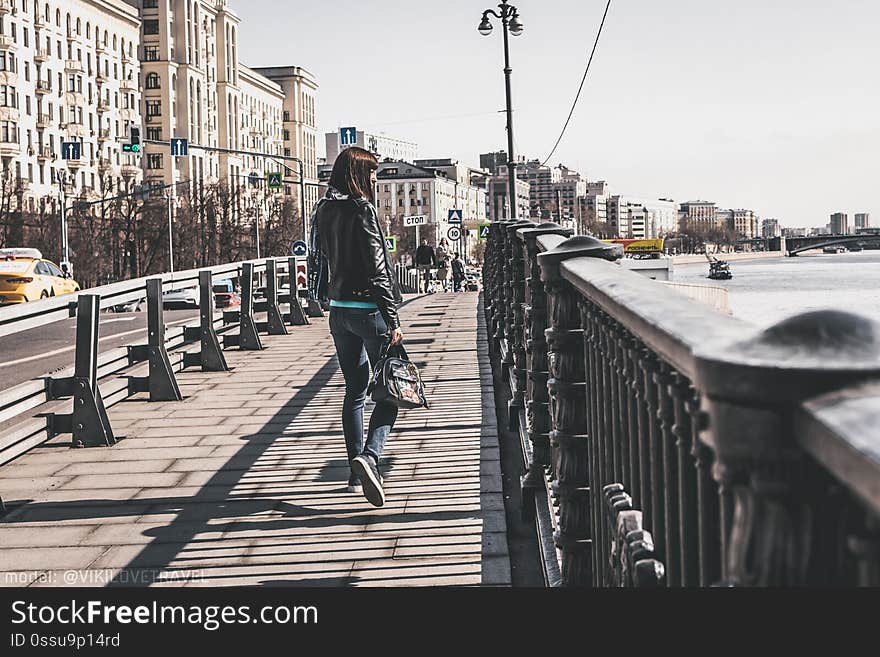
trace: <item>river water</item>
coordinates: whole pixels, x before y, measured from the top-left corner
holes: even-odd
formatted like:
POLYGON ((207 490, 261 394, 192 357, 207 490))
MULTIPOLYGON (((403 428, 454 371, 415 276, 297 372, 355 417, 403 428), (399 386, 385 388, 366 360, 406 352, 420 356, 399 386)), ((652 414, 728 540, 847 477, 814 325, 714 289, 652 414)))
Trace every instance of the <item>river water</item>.
POLYGON ((835 254, 811 253, 797 256, 736 261, 729 261, 733 278, 728 280, 712 280, 707 278, 708 262, 697 264, 676 264, 672 280, 677 282, 711 284, 728 288, 730 310, 734 316, 761 327, 768 326, 797 313, 820 309, 834 309, 848 311, 867 316, 880 323, 880 250, 868 250, 859 252, 835 254))

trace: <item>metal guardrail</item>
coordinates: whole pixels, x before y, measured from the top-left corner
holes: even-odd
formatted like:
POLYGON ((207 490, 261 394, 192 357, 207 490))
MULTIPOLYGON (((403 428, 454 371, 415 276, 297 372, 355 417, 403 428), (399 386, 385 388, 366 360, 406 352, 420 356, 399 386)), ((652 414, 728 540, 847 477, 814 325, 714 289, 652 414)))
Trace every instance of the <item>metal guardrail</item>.
POLYGON ((484 270, 487 321, 493 358, 510 385, 510 429, 519 433, 526 473, 521 482, 525 513, 535 515, 543 545, 554 546, 544 557, 546 582, 552 586, 679 586, 880 585, 880 327, 863 317, 834 311, 808 312, 762 331, 607 261, 619 257, 619 248, 556 226, 522 221, 492 223, 484 270))
MULTIPOLYGON (((297 295, 278 294, 277 279, 297 270, 294 258, 242 262, 122 282, 0 310, 0 337, 76 317, 75 366, 58 374, 30 381, 0 391, 0 465, 60 433, 72 433, 72 446, 112 445, 115 441, 105 408, 137 392, 147 392, 151 401, 179 400, 181 396, 174 374, 187 366, 200 366, 203 371, 224 371, 228 369, 219 341, 218 331, 229 344, 240 344, 245 349, 262 349, 257 329, 273 334, 286 333, 285 322, 292 326, 305 324, 309 321, 297 295), (100 310, 146 298, 147 318, 147 344, 98 352, 100 310), (199 325, 165 330, 162 291, 196 286, 200 288, 199 325), (242 280, 242 311, 225 311, 220 317, 214 313, 213 282, 227 278, 242 280), (254 276, 267 276, 267 299, 255 301, 254 276), (269 322, 255 322, 253 311, 266 311, 269 322), (289 313, 281 314, 277 303, 288 303, 289 313), (201 346, 197 352, 189 348, 197 342, 201 346), (68 397, 73 399, 73 412, 69 411, 68 397), (189 351, 171 353, 182 346, 189 351), (237 325, 238 335, 228 334, 237 325)), ((324 314, 320 307, 312 303, 308 313, 313 316, 324 314)))

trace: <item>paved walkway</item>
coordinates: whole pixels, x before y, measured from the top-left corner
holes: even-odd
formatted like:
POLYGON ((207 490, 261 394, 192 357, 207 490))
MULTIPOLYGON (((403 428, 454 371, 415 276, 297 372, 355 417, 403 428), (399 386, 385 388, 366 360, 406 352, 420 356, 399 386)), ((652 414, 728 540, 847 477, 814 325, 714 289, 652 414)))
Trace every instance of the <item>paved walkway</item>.
POLYGON ((500 472, 498 442, 484 324, 475 293, 412 297, 401 310, 407 350, 422 370, 432 408, 403 411, 387 445, 383 468, 387 497, 386 506, 375 509, 360 495, 346 493, 348 471, 340 419, 343 385, 325 318, 313 320, 310 326, 292 328, 289 336, 263 337, 263 352, 227 351, 230 373, 202 373, 194 368, 177 375, 185 401, 153 404, 135 398, 108 409, 115 433, 126 437, 112 448, 68 449, 69 435, 61 437, 0 468, 0 493, 9 510, 0 520, 0 585, 287 585, 330 586, 511 585, 500 472))

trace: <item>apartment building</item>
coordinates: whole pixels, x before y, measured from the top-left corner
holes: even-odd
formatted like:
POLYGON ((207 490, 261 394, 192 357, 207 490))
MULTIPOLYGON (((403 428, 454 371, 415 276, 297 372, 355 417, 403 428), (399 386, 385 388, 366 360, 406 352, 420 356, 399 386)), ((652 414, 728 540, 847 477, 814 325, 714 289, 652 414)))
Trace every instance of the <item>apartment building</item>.
POLYGON ((780 227, 778 219, 768 218, 770 219, 764 219, 761 223, 761 237, 768 238, 780 237, 782 234, 782 228, 780 227))
MULTIPOLYGON (((377 156, 381 160, 403 161, 413 163, 418 157, 418 147, 417 143, 381 134, 377 134, 356 130, 356 141, 353 145, 366 149, 377 156)), ((326 165, 332 167, 340 151, 345 148, 340 143, 340 135, 338 131, 325 133, 326 159, 326 165)))
MULTIPOLYGON (((510 217, 509 196, 509 179, 506 173, 502 175, 489 175, 484 178, 486 191, 487 205, 487 217, 489 221, 499 221, 510 217)), ((530 212, 530 186, 528 182, 520 178, 516 178, 515 182, 516 204, 517 219, 528 219, 530 212)))
POLYGON ((854 229, 865 228, 870 228, 870 213, 855 213, 854 218, 854 229))
POLYGON ((759 236, 758 222, 759 220, 754 211, 746 209, 733 209, 731 222, 727 225, 737 233, 737 235, 746 239, 752 239, 759 236))
POLYGON ((0 165, 3 171, 2 194, 13 206, 33 211, 58 193, 58 173, 63 171, 68 193, 81 198, 92 197, 101 190, 114 192, 140 181, 141 174, 137 156, 121 153, 121 140, 127 139, 129 127, 140 124, 137 51, 140 25, 137 11, 121 0, 71 0, 46 2, 0 0, 0 165), (79 142, 80 159, 62 160, 62 142, 79 142))
MULTIPOLYGON (((318 176, 316 108, 317 81, 313 74, 299 66, 280 66, 278 67, 259 67, 252 70, 280 85, 283 95, 282 122, 282 151, 284 156, 298 158, 302 161, 305 179, 305 215, 310 215, 322 192, 318 176)), ((300 204, 300 194, 298 185, 286 182, 284 186, 284 194, 293 198, 297 209, 300 204)), ((298 162, 286 160, 284 164, 294 170, 286 170, 285 179, 298 182, 299 174, 298 162)))
POLYGON ((415 229, 402 224, 403 216, 425 215, 427 223, 419 228, 420 236, 435 244, 442 238, 447 236, 451 225, 448 221, 449 210, 459 209, 463 210, 462 232, 467 228, 467 249, 471 249, 477 240, 476 229, 478 224, 486 221, 486 190, 449 176, 443 170, 426 167, 421 167, 404 161, 381 163, 377 173, 376 205, 380 221, 387 234, 397 234, 401 253, 410 254, 415 248, 415 229))
POLYGON ((717 226, 716 217, 716 204, 712 202, 698 200, 681 203, 678 215, 679 230, 683 230, 687 228, 713 228, 717 226))

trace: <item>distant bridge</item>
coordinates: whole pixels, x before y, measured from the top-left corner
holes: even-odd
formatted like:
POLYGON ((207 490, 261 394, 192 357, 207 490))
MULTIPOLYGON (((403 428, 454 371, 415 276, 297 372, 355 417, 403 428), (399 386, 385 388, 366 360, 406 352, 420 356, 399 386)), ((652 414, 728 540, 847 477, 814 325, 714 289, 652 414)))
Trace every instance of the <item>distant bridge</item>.
POLYGON ((784 248, 788 256, 795 256, 801 252, 836 245, 858 244, 863 246, 870 244, 872 245, 880 243, 880 235, 859 234, 853 235, 823 235, 807 237, 785 237, 784 248))

